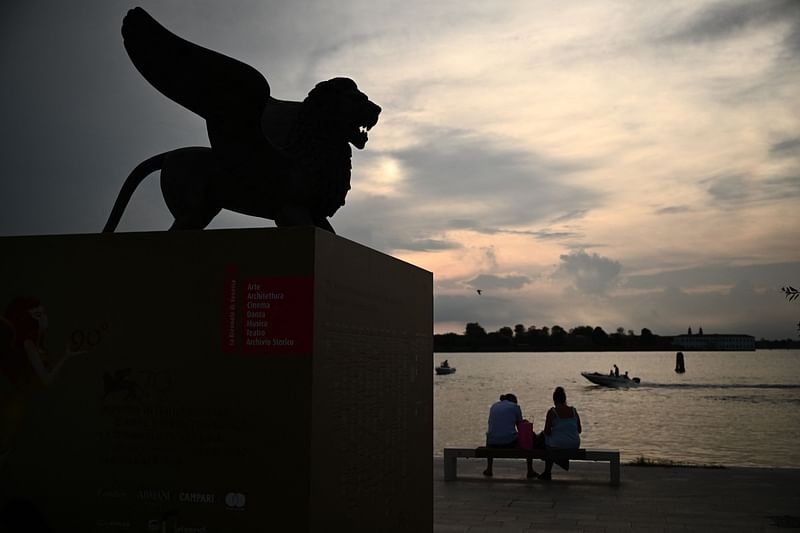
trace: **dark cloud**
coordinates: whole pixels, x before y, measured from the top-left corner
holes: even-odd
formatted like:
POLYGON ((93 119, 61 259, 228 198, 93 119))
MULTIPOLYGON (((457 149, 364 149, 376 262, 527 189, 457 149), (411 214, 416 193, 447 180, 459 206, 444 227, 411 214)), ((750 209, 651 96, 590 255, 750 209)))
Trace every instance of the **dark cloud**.
POLYGON ((800 176, 785 176, 775 177, 759 180, 755 180, 739 175, 712 177, 701 182, 707 186, 707 191, 714 201, 725 205, 738 204, 743 204, 800 197, 800 176))
POLYGON ((526 235, 543 240, 563 240, 581 237, 583 235, 577 232, 561 231, 539 230, 517 230, 498 228, 481 227, 477 224, 471 228, 477 232, 490 235, 501 234, 522 235, 526 235))
POLYGON ((621 271, 621 263, 594 253, 590 255, 583 250, 560 256, 561 263, 555 273, 555 277, 565 277, 570 280, 578 291, 593 294, 600 294, 616 285, 621 271))
POLYGON ((769 151, 770 157, 780 158, 784 158, 788 157, 793 158, 800 158, 800 137, 793 137, 774 144, 770 147, 769 151))
POLYGON ((470 229, 478 226, 478 222, 476 220, 468 219, 454 219, 446 222, 446 227, 450 229, 470 229))
MULTIPOLYGON (((795 13, 793 21, 791 28, 785 37, 783 42, 785 50, 785 59, 797 61, 800 54, 800 17, 795 13)), ((794 3, 796 8, 799 3, 795 1, 794 3)))
POLYGON ((408 174, 407 189, 420 196, 434 198, 445 206, 450 202, 475 201, 479 213, 493 212, 492 218, 470 217, 484 226, 499 227, 512 224, 517 225, 552 217, 563 210, 565 204, 577 209, 586 209, 598 200, 597 193, 564 183, 563 178, 585 168, 584 163, 547 158, 535 153, 502 146, 503 139, 484 137, 468 131, 442 128, 419 127, 426 136, 417 146, 391 154, 401 161, 408 174))
POLYGON ((780 199, 800 197, 800 176, 783 176, 779 177, 769 178, 763 181, 764 188, 763 193, 766 199, 780 199))
POLYGON ((752 199, 754 193, 749 182, 742 176, 735 175, 733 176, 723 176, 711 178, 706 180, 707 186, 707 191, 713 199, 719 202, 732 203, 744 202, 752 199))
POLYGON ((497 269, 497 257, 495 249, 492 245, 483 250, 484 259, 493 269, 497 269))
POLYGON ((583 234, 578 232, 554 231, 542 230, 540 231, 533 232, 533 235, 540 239, 545 240, 564 240, 583 237, 583 234))
POLYGON ((453 241, 442 240, 438 239, 420 239, 416 240, 390 242, 390 248, 397 250, 420 251, 434 251, 458 249, 463 247, 461 244, 453 241))
MULTIPOLYGON (((706 80, 705 89, 730 108, 737 108, 749 102, 774 99, 777 87, 792 87, 796 85, 795 81, 797 65, 800 60, 800 0, 769 0, 758 2, 746 0, 719 0, 686 17, 677 16, 664 21, 665 30, 654 32, 656 43, 671 46, 694 46, 715 47, 724 46, 733 40, 746 45, 747 39, 759 32, 769 32, 773 36, 769 49, 760 48, 758 54, 770 60, 771 66, 760 75, 751 77, 719 76, 706 80)), ((740 61, 748 61, 743 57, 740 61)))
POLYGON ((735 37, 748 30, 787 22, 792 24, 787 43, 794 47, 795 34, 800 26, 800 3, 795 0, 770 0, 759 2, 754 2, 747 0, 722 0, 703 8, 684 26, 667 34, 662 40, 679 43, 684 42, 695 43, 720 40, 735 37))
POLYGON ((519 289, 531 281, 529 277, 521 275, 508 275, 502 276, 487 274, 482 274, 466 282, 472 288, 485 290, 500 289, 519 289))
POLYGON ((671 214, 678 214, 688 212, 692 210, 687 206, 678 205, 676 206, 669 206, 657 209, 656 212, 658 214, 670 215, 671 214))
POLYGON ((642 275, 636 274, 626 276, 625 286, 630 288, 649 289, 671 287, 680 288, 684 290, 709 286, 728 286, 738 284, 746 280, 755 286, 765 288, 776 288, 789 283, 797 278, 800 272, 800 262, 788 262, 786 263, 739 265, 711 265, 642 275))
POLYGON ((558 216, 551 220, 551 223, 554 224, 561 223, 584 218, 588 212, 588 209, 573 209, 563 214, 558 216))

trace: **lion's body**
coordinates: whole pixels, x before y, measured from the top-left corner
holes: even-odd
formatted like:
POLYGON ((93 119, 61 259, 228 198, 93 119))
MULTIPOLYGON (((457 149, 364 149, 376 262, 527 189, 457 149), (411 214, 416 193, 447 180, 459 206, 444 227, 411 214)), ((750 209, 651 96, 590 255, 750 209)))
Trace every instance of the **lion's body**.
MULTIPOLYGON (((136 167, 125 182, 103 232, 114 232, 125 208, 136 188, 150 174, 160 170, 160 186, 166 205, 175 220, 170 230, 197 230, 205 228, 222 209, 252 216, 274 220, 278 226, 313 224, 332 231, 327 219, 335 210, 330 204, 343 203, 349 184, 350 158, 310 158, 284 159, 275 165, 265 165, 263 177, 231 173, 218 159, 210 147, 187 147, 155 155, 136 167), (339 174, 339 179, 326 180, 326 174, 339 174), (323 187, 327 181, 339 186, 323 187)), ((345 143, 344 150, 349 153, 349 147, 345 143)))

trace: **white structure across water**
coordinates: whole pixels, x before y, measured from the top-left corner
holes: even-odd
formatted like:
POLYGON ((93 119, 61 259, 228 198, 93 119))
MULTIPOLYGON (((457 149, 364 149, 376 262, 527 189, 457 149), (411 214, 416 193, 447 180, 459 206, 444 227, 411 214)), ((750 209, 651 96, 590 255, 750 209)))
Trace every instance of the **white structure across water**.
POLYGON ((673 337, 672 343, 676 348, 684 350, 726 350, 749 351, 755 350, 755 339, 752 335, 736 334, 684 334, 673 337))

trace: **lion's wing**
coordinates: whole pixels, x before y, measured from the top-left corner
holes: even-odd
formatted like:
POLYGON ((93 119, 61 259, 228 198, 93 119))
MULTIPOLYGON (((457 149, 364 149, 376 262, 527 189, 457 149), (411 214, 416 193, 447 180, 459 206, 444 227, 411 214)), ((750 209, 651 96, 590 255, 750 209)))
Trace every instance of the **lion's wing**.
POLYGON ((270 88, 265 78, 254 68, 246 64, 184 40, 166 29, 144 10, 138 7, 129 11, 123 20, 122 33, 126 50, 137 70, 157 89, 169 98, 208 120, 220 120, 228 122, 257 120, 270 94, 270 88))

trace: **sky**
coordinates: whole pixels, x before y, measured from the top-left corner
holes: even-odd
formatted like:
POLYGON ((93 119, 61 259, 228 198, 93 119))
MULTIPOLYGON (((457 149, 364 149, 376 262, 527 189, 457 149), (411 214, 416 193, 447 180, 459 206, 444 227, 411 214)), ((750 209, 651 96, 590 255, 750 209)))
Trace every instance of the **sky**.
MULTIPOLYGON (((595 326, 672 335, 703 328, 705 333, 742 333, 770 339, 797 338, 800 302, 784 299, 780 287, 800 284, 800 4, 797 0, 525 1, 245 0, 143 1, 138 4, 113 1, 4 0, 0 5, 0 164, 0 236, 100 232, 124 179, 137 163, 155 154, 184 146, 209 145, 203 120, 157 92, 133 67, 121 43, 120 22, 128 9, 140 4, 168 29, 189 40, 248 63, 265 75, 275 98, 301 101, 318 80, 347 76, 384 109, 364 151, 354 150, 352 184, 346 203, 331 220, 338 235, 427 269, 434 274, 434 331, 463 333, 466 322, 478 322, 490 332, 504 326, 595 326)), ((172 222, 154 174, 140 186, 127 208, 118 231, 166 230, 172 222)), ((210 228, 273 227, 273 222, 223 211, 210 228)))

